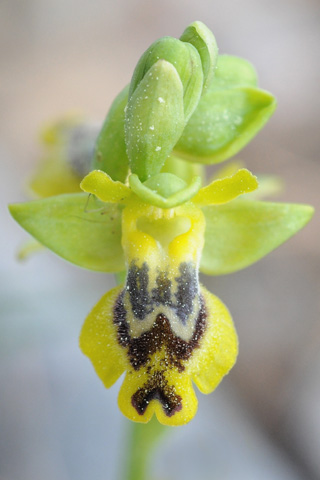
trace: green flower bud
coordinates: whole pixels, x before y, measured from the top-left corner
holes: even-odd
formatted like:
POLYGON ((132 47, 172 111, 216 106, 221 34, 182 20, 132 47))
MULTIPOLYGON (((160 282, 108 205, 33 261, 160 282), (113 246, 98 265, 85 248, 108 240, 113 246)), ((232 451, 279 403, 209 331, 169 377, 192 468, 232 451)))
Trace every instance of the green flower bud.
POLYGON ((108 113, 96 142, 95 152, 92 164, 92 169, 98 169, 107 173, 113 180, 124 182, 128 174, 129 165, 129 161, 126 150, 124 126, 125 110, 127 103, 129 86, 126 86, 115 99, 108 113))
POLYGON ((200 56, 196 48, 189 44, 172 37, 163 37, 152 44, 141 57, 134 71, 130 86, 129 99, 141 81, 152 66, 159 60, 165 60, 173 65, 179 76, 183 86, 183 93, 185 121, 187 122, 197 105, 201 96, 203 85, 203 76, 200 56))
POLYGON ((181 135, 185 125, 183 103, 183 87, 177 71, 172 64, 164 60, 160 60, 151 67, 135 89, 129 100, 126 111, 125 134, 128 156, 130 160, 130 167, 132 172, 138 175, 141 181, 145 181, 152 176, 159 173, 166 159, 181 135))
POLYGON ((181 41, 190 43, 196 48, 200 56, 203 70, 203 86, 205 90, 210 84, 214 76, 214 70, 216 65, 218 54, 218 47, 215 38, 210 30, 200 21, 196 21, 187 27, 180 38, 181 41))

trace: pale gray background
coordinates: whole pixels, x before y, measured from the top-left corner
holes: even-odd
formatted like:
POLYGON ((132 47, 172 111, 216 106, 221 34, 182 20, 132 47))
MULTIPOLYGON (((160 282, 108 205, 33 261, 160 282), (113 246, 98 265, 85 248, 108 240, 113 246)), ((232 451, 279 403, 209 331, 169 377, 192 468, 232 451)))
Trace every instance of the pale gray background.
MULTIPOLYGON (((268 125, 251 144, 238 155, 256 173, 274 173, 282 176, 287 184, 280 200, 319 204, 319 73, 320 13, 318 0, 153 1, 67 0, 0 0, 0 90, 1 228, 0 421, 0 480, 114 480, 125 444, 125 422, 116 408, 117 385, 110 391, 104 390, 89 364, 77 348, 77 338, 83 319, 100 297, 114 283, 109 277, 84 271, 65 263, 50 253, 42 253, 22 265, 15 262, 14 255, 26 236, 7 214, 5 204, 25 199, 23 184, 39 157, 37 133, 42 123, 68 112, 78 111, 101 123, 113 98, 128 81, 139 56, 152 41, 164 35, 179 36, 187 24, 196 19, 204 21, 215 33, 221 53, 235 54, 251 60, 258 70, 261 86, 277 95, 279 107, 268 125)), ((320 334, 319 311, 319 218, 317 214, 308 227, 296 237, 256 265, 234 275, 203 279, 204 283, 226 303, 232 312, 240 339, 240 356, 236 367, 215 393, 207 397, 199 395, 200 407, 198 416, 186 427, 175 429, 159 449, 154 468, 155 477, 164 479, 273 480, 320 479, 320 334)))

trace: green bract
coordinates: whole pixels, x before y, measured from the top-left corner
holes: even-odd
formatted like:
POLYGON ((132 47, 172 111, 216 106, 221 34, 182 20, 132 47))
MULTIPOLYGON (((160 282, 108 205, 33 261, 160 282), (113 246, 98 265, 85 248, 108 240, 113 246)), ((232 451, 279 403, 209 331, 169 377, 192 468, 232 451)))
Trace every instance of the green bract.
POLYGON ((239 57, 228 55, 219 55, 214 77, 209 86, 210 90, 215 90, 243 86, 247 86, 256 87, 258 82, 256 71, 251 63, 246 60, 239 57))
POLYGON ((207 164, 218 163, 227 159, 234 155, 250 141, 266 123, 276 108, 275 98, 268 92, 257 88, 257 76, 254 68, 248 61, 234 56, 224 55, 218 57, 215 75, 193 114, 175 148, 177 154, 189 160, 207 164))
POLYGON ((268 92, 252 87, 236 87, 225 89, 210 89, 202 98, 196 110, 184 130, 183 134, 175 147, 175 151, 178 155, 191 161, 195 161, 206 164, 219 163, 234 155, 250 141, 264 125, 275 110, 276 104, 274 97, 268 92))

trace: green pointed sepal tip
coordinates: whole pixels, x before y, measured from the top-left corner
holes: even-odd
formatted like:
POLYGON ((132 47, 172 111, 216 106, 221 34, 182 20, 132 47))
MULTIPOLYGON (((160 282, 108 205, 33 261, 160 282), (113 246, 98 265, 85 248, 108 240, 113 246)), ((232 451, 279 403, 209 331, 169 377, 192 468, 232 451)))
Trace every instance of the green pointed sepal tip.
POLYGON ((142 201, 157 207, 166 209, 175 207, 190 200, 199 190, 201 186, 201 178, 197 176, 192 179, 188 186, 185 181, 173 174, 169 173, 160 173, 151 178, 143 183, 140 180, 138 176, 134 174, 129 177, 129 183, 132 190, 142 201))
POLYGON ((200 55, 203 73, 203 89, 206 90, 212 81, 218 56, 218 48, 215 37, 205 24, 199 21, 195 21, 186 28, 180 38, 181 41, 192 44, 196 49, 200 55))

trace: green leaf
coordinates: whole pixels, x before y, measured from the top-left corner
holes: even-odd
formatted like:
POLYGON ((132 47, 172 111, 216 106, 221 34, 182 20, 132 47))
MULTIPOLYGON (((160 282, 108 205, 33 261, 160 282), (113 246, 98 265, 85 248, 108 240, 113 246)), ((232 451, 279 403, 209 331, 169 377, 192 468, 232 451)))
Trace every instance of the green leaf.
POLYGON ((117 272, 125 269, 123 253, 121 246, 121 212, 118 205, 101 203, 97 201, 92 206, 88 199, 88 195, 83 193, 77 194, 66 194, 25 203, 11 205, 9 209, 14 219, 39 242, 63 258, 81 267, 102 272, 117 272))
POLYGON ((124 182, 128 174, 129 165, 129 161, 126 150, 124 124, 125 118, 125 109, 128 99, 129 84, 121 91, 112 104, 103 125, 96 142, 95 152, 92 164, 92 169, 96 169, 104 171, 114 180, 124 182))
POLYGON ((203 70, 203 88, 206 89, 213 79, 215 66, 217 61, 218 53, 218 47, 215 38, 210 30, 201 21, 196 21, 187 27, 180 38, 181 41, 190 43, 196 48, 200 56, 203 70))
POLYGON ((203 73, 200 55, 195 47, 189 43, 186 43, 172 37, 163 37, 152 44, 141 57, 135 69, 130 86, 129 99, 152 66, 160 60, 164 60, 171 64, 176 70, 183 86, 183 95, 185 122, 187 122, 198 104, 203 88, 203 73))
POLYGON ((253 87, 239 87, 233 89, 210 91, 204 95, 175 147, 175 153, 180 156, 189 160, 206 164, 219 163, 233 156, 251 140, 264 125, 276 108, 275 98, 268 92, 253 87))
POLYGON ((142 182, 153 176, 159 173, 164 163, 180 136, 184 128, 183 91, 182 83, 176 70, 171 64, 164 60, 158 60, 143 78, 129 100, 126 112, 126 123, 125 128, 127 149, 132 173, 137 174, 142 182))
POLYGON ((214 77, 209 86, 209 90, 225 89, 243 86, 257 87, 257 74, 252 64, 246 60, 239 57, 228 55, 219 55, 218 58, 214 77))
POLYGON ((227 274, 244 268, 259 260, 284 242, 302 228, 311 218, 314 209, 306 205, 236 200, 223 205, 203 207, 206 221, 205 243, 202 255, 200 269, 203 273, 214 275, 227 274))

